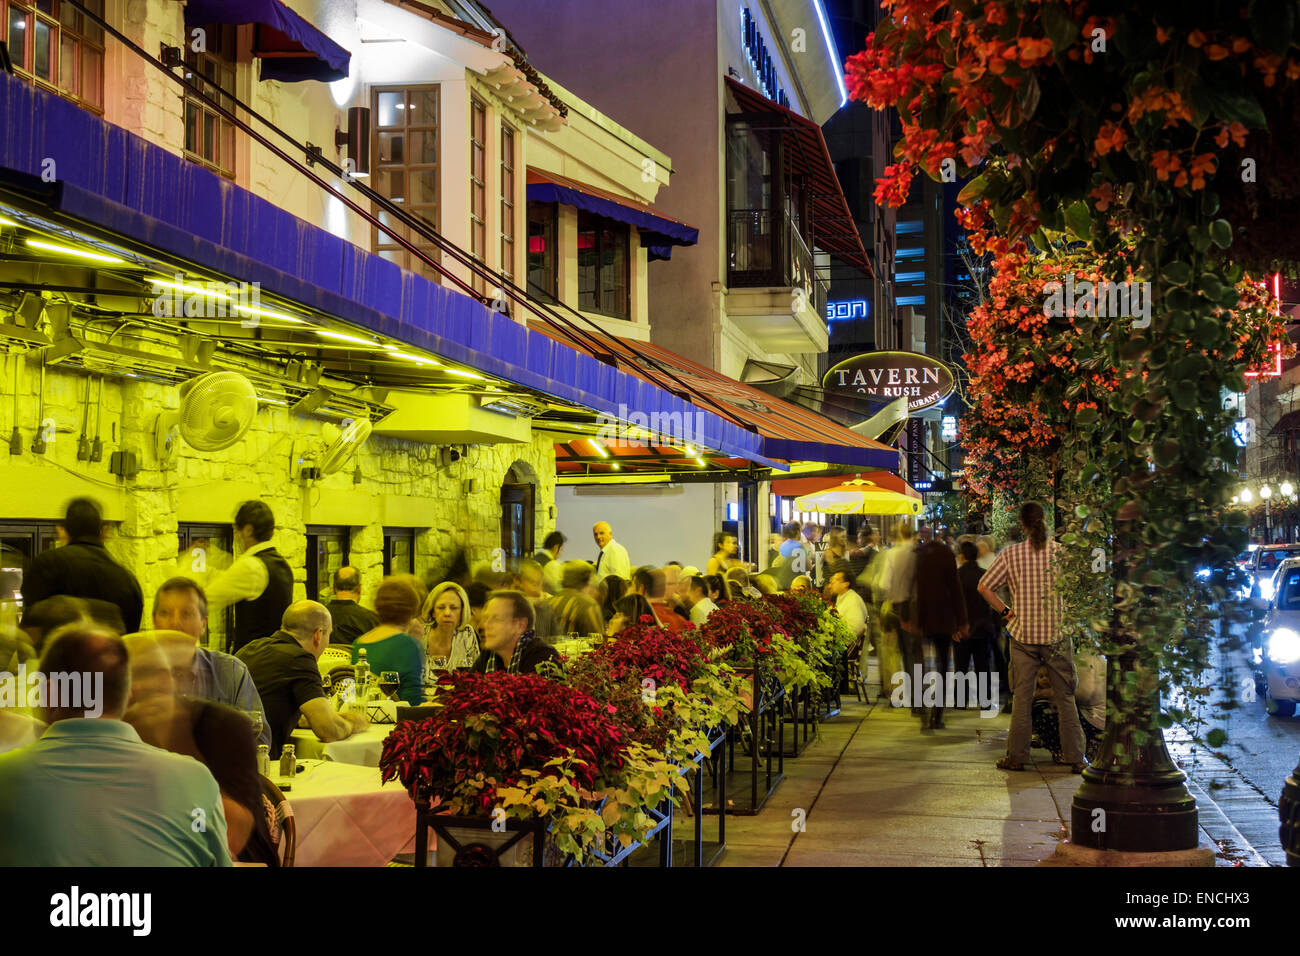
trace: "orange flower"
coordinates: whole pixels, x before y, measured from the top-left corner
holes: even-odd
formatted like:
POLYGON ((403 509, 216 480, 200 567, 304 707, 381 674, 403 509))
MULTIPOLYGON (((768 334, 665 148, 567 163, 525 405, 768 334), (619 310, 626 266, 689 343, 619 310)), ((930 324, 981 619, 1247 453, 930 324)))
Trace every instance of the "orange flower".
POLYGON ((1251 48, 1251 43, 1244 37, 1235 37, 1232 41, 1231 47, 1233 54, 1240 54, 1245 52, 1251 48))
POLYGON ((1245 145, 1247 130, 1240 122, 1234 122, 1224 126, 1215 137, 1216 145, 1225 149, 1230 138, 1236 146, 1241 147, 1245 145))
POLYGON ((1171 35, 1161 26, 1157 25, 1156 30, 1157 39, 1158 43, 1162 45, 1168 42, 1171 35))
POLYGON ((1227 58, 1230 54, 1228 49, 1218 44, 1210 44, 1205 49, 1206 56, 1212 61, 1218 61, 1227 58))
POLYGON ((1175 155, 1166 149, 1153 152, 1151 162, 1156 171, 1158 180, 1164 182, 1169 180, 1172 174, 1177 174, 1181 177, 1182 183, 1175 179, 1176 187, 1186 181, 1186 173, 1182 171, 1182 161, 1175 155))
POLYGON ((1199 48, 1205 44, 1207 37, 1203 31, 1196 29, 1191 32, 1188 37, 1188 44, 1194 48, 1199 48))
POLYGON ((1204 187, 1206 174, 1213 174, 1217 167, 1217 159, 1213 153, 1203 153, 1194 157, 1190 167, 1191 181, 1194 189, 1200 189, 1204 187))
POLYGON ((1103 156, 1112 150, 1119 151, 1128 137, 1121 126, 1115 123, 1106 120, 1101 126, 1095 141, 1094 149, 1097 156, 1103 156))
POLYGON ((1104 212, 1115 199, 1113 185, 1110 183, 1104 183, 1090 191, 1088 195, 1096 200, 1096 207, 1098 211, 1104 212))

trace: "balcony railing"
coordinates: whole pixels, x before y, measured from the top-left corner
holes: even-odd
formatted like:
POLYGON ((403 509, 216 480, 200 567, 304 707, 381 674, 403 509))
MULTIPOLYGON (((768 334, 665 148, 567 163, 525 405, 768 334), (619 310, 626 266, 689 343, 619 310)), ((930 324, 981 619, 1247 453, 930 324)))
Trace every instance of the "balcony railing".
POLYGON ((733 287, 776 287, 802 289, 809 294, 811 307, 821 316, 825 315, 827 284, 816 274, 814 257, 799 232, 784 213, 770 209, 733 209, 728 211, 728 286, 733 287))

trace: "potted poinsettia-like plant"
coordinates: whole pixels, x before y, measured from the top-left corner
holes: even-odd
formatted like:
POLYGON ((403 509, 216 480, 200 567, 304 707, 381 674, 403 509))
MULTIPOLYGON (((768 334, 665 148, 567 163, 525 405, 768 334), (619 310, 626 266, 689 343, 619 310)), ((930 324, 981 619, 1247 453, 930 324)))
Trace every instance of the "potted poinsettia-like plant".
POLYGON ((665 754, 670 761, 684 765, 709 749, 710 734, 715 728, 737 724, 745 707, 741 695, 744 682, 728 664, 713 658, 713 648, 693 626, 676 633, 654 625, 647 618, 568 663, 565 679, 573 686, 616 706, 615 716, 623 721, 632 739, 665 754))
POLYGON ((546 819, 555 848, 583 863, 599 860, 612 839, 627 845, 645 839, 656 822, 648 811, 676 798, 675 792, 683 786, 675 769, 659 752, 632 738, 613 704, 539 675, 448 673, 439 680, 433 702, 438 712, 424 720, 399 724, 385 740, 380 765, 383 780, 400 779, 416 800, 436 801, 442 813, 475 816, 503 813, 506 818, 525 820, 546 819))

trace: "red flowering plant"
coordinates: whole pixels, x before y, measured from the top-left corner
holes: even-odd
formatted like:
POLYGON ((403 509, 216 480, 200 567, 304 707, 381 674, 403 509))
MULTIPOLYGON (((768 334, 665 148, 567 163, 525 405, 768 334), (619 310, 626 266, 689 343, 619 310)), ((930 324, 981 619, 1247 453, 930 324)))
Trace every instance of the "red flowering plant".
MULTIPOLYGON (((1061 469, 1088 488, 1071 513, 1091 529, 1108 528, 1101 554, 1110 604, 1099 624, 1104 646, 1135 679, 1111 682, 1137 747, 1103 758, 1111 770, 1128 772, 1142 747, 1158 735, 1158 700, 1189 701, 1189 688, 1205 688, 1197 669, 1206 657, 1203 628, 1186 620, 1184 596, 1199 564, 1225 571, 1245 542, 1243 515, 1228 508, 1239 453, 1221 394, 1247 391, 1247 374, 1280 338, 1280 318, 1243 298, 1242 282, 1300 258, 1287 210, 1296 198, 1295 167, 1300 77, 1300 19, 1292 2, 1245 0, 1235 5, 1119 5, 1088 0, 886 0, 886 18, 847 65, 850 96, 899 113, 903 137, 877 193, 879 201, 901 205, 915 173, 970 177, 958 198, 969 210, 981 206, 991 226, 984 251, 995 257, 1018 254, 1029 240, 1041 252, 1083 242, 1107 280, 1142 283, 1150 315, 1075 313, 1067 369, 1037 361, 1000 378, 1004 391, 982 426, 1028 430, 1032 440, 1049 439, 1067 411, 1061 469), (1282 188, 1271 204, 1255 185, 1256 168, 1282 188), (1030 399, 1012 414, 1018 387, 1021 373, 1030 399), (1257 242, 1260 227, 1272 222, 1277 243, 1257 242)), ((1071 528, 1061 541, 1088 557, 1086 536, 1071 528)), ((1016 366, 1011 352, 986 356, 994 364, 1016 366)), ((1162 720, 1196 718, 1176 704, 1162 720)), ((1227 600, 1228 588, 1214 584, 1212 599, 1227 600)))
POLYGON ((398 724, 384 741, 380 762, 382 780, 400 779, 412 793, 435 798, 448 814, 484 815, 499 807, 513 818, 551 817, 551 835, 562 852, 589 858, 594 850, 608 851, 608 841, 615 836, 626 844, 642 837, 652 824, 644 810, 675 798, 679 775, 662 757, 631 738, 614 705, 539 675, 486 674, 458 671, 440 677, 433 701, 439 712, 423 721, 398 724))
POLYGON ((693 626, 675 633, 647 622, 628 627, 614 638, 594 646, 588 652, 568 660, 565 678, 571 685, 615 706, 617 716, 625 723, 631 738, 665 754, 672 760, 683 764, 707 748, 709 732, 717 726, 735 724, 744 706, 740 697, 741 681, 729 666, 712 659, 711 648, 693 626))
POLYGON ((788 693, 806 687, 817 689, 829 687, 833 680, 827 668, 847 629, 828 622, 839 621, 833 610, 817 595, 774 594, 756 600, 738 599, 730 601, 711 614, 701 630, 707 640, 716 647, 727 649, 727 656, 737 667, 754 668, 778 678, 788 693))

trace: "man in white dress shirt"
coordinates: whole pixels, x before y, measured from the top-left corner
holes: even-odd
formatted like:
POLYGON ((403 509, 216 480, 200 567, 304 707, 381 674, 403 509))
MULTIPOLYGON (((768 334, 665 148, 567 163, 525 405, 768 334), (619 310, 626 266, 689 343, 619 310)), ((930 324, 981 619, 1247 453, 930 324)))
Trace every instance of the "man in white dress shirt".
POLYGON ((836 600, 836 610, 842 620, 853 630, 855 637, 861 637, 866 629, 867 619, 867 607, 862 598, 853 588, 850 573, 843 571, 837 571, 832 575, 827 588, 836 600))
POLYGON ((615 541, 609 523, 602 521, 593 526, 593 536, 600 551, 596 563, 596 569, 592 581, 598 581, 609 575, 614 575, 631 580, 631 569, 629 556, 625 547, 615 541))

